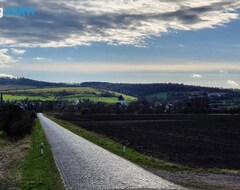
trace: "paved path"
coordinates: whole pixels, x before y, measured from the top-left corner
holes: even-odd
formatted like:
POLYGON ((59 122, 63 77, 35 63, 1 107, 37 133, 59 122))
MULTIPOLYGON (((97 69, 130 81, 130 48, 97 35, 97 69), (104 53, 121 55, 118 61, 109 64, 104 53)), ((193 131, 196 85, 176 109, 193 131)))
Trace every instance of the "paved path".
POLYGON ((115 155, 96 145, 76 135, 40 114, 38 114, 38 118, 39 118, 45 133, 50 144, 58 167, 68 190, 99 190, 122 189, 167 189, 175 189, 179 190, 184 189, 153 174, 130 162, 120 157, 115 155))

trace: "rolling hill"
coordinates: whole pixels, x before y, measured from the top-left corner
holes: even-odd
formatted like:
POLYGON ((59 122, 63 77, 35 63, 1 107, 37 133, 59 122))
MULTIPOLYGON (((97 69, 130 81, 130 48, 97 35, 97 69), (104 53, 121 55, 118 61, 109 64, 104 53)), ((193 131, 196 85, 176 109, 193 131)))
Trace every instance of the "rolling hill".
MULTIPOLYGON (((88 87, 49 87, 47 88, 23 89, 19 90, 11 90, 5 91, 4 95, 3 93, 3 98, 5 101, 10 100, 8 101, 17 100, 24 100, 28 99, 29 100, 50 101, 54 101, 59 100, 68 101, 89 100, 95 102, 115 103, 118 101, 118 97, 121 95, 120 93, 104 90, 97 89, 88 87)), ((130 102, 136 100, 136 98, 128 95, 122 94, 124 98, 126 102, 130 102)))
POLYGON ((118 83, 97 82, 85 82, 80 85, 84 87, 89 87, 113 91, 126 94, 133 96, 142 98, 143 97, 152 97, 157 96, 155 97, 162 96, 162 97, 166 96, 166 93, 179 92, 185 92, 183 93, 200 91, 205 92, 221 92, 232 93, 233 91, 228 89, 214 88, 210 87, 206 87, 187 85, 182 84, 164 83, 143 84, 138 84, 118 83))
POLYGON ((27 98, 33 100, 55 100, 60 99, 64 100, 73 101, 81 99, 88 99, 94 101, 100 101, 112 103, 117 101, 117 97, 121 94, 123 94, 126 100, 129 101, 136 100, 135 97, 140 98, 149 98, 147 99, 157 98, 165 100, 177 100, 182 99, 190 93, 200 92, 201 93, 220 93, 225 94, 224 99, 230 100, 234 98, 238 101, 240 95, 239 91, 235 90, 218 88, 195 86, 181 84, 165 83, 141 84, 116 83, 98 82, 87 82, 71 84, 65 83, 57 83, 40 81, 24 78, 15 77, 10 75, 0 74, 0 91, 5 92, 5 100, 22 100, 27 98))
MULTIPOLYGON (((113 91, 105 90, 89 87, 83 87, 78 84, 57 83, 32 80, 33 79, 20 78, 10 75, 4 74, 0 74, 0 91, 3 92, 3 98, 5 101, 26 100, 53 101, 59 100, 70 101, 74 101, 87 99, 91 101, 96 102, 117 103, 118 98, 121 94, 113 91)), ((122 94, 126 102, 130 102, 136 100, 136 98, 128 95, 122 94)))
POLYGON ((11 75, 2 74, 1 76, 0 74, 0 90, 18 89, 36 88, 56 87, 64 87, 73 86, 65 83, 57 83, 40 81, 24 78, 20 77, 16 77, 11 75))

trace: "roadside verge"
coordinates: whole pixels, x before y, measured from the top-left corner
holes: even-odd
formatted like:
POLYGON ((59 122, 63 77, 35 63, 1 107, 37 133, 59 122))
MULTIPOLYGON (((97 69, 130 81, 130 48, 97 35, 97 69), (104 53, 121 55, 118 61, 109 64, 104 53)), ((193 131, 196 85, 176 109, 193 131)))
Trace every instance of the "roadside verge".
POLYGON ((26 159, 21 170, 22 176, 21 185, 21 189, 36 189, 40 190, 47 189, 52 189, 63 190, 65 189, 54 160, 51 149, 46 139, 45 135, 43 131, 40 123, 38 119, 36 119, 36 123, 34 127, 34 132, 32 135, 32 146, 29 150, 27 154, 26 159), (44 152, 42 156, 40 154, 40 145, 42 141, 44 145, 44 152))

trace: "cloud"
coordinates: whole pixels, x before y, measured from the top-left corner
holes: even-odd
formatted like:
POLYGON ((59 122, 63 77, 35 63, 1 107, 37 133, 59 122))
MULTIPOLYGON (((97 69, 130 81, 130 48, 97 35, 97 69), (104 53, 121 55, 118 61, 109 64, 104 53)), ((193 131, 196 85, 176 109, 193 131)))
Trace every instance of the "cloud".
POLYGON ((12 75, 1 73, 0 74, 0 78, 6 78, 17 79, 18 77, 12 75))
POLYGON ((50 1, 44 0, 40 1, 34 0, 27 0, 23 2, 15 0, 4 1, 2 6, 27 6, 36 7, 36 13, 34 17, 5 17, 1 19, 0 44, 5 46, 20 47, 61 47, 83 45, 88 45, 94 42, 103 42, 109 44, 124 44, 144 47, 146 39, 153 36, 159 36, 171 30, 197 30, 207 28, 213 28, 239 18, 239 12, 236 10, 240 8, 240 1, 236 0, 204 0, 200 1, 184 0, 174 0, 170 1, 164 0, 104 0, 85 0, 79 1, 73 0, 65 1, 67 0, 50 1))
POLYGON ((184 48, 185 46, 186 45, 180 44, 177 46, 184 48))
POLYGON ((19 49, 11 48, 11 50, 13 54, 17 54, 21 55, 25 53, 27 51, 25 50, 19 49))
POLYGON ((192 78, 202 78, 202 75, 194 73, 191 77, 192 78))
POLYGON ((226 70, 221 69, 220 71, 219 69, 219 73, 222 74, 228 74, 228 71, 226 70))
POLYGON ((15 61, 11 56, 7 55, 8 51, 8 49, 0 49, 0 65, 4 65, 3 64, 15 62, 15 61))
POLYGON ((239 87, 238 83, 232 80, 228 80, 227 83, 227 84, 233 88, 235 88, 239 87))
POLYGON ((41 61, 50 61, 51 59, 46 58, 42 57, 35 57, 34 60, 41 61))
POLYGON ((34 60, 40 60, 38 61, 45 60, 46 60, 46 58, 40 57, 35 57, 34 60))

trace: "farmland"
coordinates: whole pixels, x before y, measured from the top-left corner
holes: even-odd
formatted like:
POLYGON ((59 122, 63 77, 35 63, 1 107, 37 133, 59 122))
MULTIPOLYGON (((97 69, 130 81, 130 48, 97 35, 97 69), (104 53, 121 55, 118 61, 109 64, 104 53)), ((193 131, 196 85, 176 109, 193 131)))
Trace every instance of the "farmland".
MULTIPOLYGON (((51 88, 31 89, 15 90, 11 90, 5 91, 3 97, 5 101, 24 100, 28 99, 29 100, 50 101, 58 100, 69 101, 73 101, 87 99, 96 102, 116 103, 120 94, 116 92, 107 91, 105 90, 100 90, 92 88, 84 87, 60 87, 58 88, 51 88)), ((134 100, 136 100, 137 99, 131 96, 123 95, 124 99, 125 97, 126 102, 130 102, 134 100)))
POLYGON ((108 137, 136 150, 141 153, 168 161, 188 166, 200 168, 210 168, 233 169, 239 170, 240 168, 239 162, 240 156, 240 141, 239 137, 240 133, 240 119, 239 115, 95 115, 61 114, 56 114, 56 117, 68 121, 85 129, 108 137))

